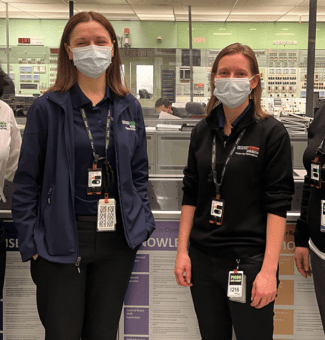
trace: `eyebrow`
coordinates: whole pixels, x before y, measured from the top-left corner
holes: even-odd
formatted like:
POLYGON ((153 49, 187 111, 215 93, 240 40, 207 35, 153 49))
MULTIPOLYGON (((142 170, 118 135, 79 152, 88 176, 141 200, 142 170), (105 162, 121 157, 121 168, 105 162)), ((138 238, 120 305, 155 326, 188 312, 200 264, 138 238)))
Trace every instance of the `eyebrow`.
MULTIPOLYGON (((83 41, 85 41, 89 38, 80 37, 82 38, 78 38, 74 41, 76 42, 83 41)), ((96 40, 100 39, 104 39, 108 40, 108 38, 104 36, 99 36, 95 38, 96 40)))
MULTIPOLYGON (((244 69, 237 69, 234 71, 239 72, 247 73, 248 71, 244 69)), ((227 68, 222 68, 218 70, 218 72, 225 71, 229 71, 229 69, 227 68)))

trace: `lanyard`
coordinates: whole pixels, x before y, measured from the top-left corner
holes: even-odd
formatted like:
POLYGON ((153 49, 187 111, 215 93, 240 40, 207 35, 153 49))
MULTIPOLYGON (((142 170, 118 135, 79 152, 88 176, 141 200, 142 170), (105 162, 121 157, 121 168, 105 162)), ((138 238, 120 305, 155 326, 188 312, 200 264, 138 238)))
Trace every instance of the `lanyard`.
POLYGON ((216 189, 216 198, 220 200, 220 189, 222 185, 225 173, 226 168, 232 156, 236 149, 246 130, 245 128, 240 134, 237 139, 225 162, 222 170, 220 183, 217 181, 216 160, 216 137, 214 134, 212 149, 212 165, 213 181, 215 185, 216 189))
POLYGON ((97 171, 97 164, 99 160, 104 160, 102 167, 103 182, 102 186, 106 204, 108 201, 108 194, 112 184, 114 183, 114 173, 112 168, 107 159, 107 151, 109 146, 110 128, 111 117, 110 114, 110 110, 108 110, 108 114, 106 126, 105 154, 105 157, 99 157, 95 150, 93 138, 90 130, 89 125, 85 111, 82 107, 80 110, 83 120, 91 145, 93 155, 94 159, 92 168, 97 171))
POLYGON ((105 150, 105 157, 99 157, 95 150, 93 138, 90 130, 89 125, 86 114, 84 108, 81 108, 80 110, 83 120, 91 145, 92 150, 94 159, 93 165, 93 169, 96 170, 98 161, 103 159, 107 160, 107 151, 109 146, 110 128, 110 120, 111 122, 110 115, 110 110, 108 110, 108 114, 106 126, 106 131, 105 150))

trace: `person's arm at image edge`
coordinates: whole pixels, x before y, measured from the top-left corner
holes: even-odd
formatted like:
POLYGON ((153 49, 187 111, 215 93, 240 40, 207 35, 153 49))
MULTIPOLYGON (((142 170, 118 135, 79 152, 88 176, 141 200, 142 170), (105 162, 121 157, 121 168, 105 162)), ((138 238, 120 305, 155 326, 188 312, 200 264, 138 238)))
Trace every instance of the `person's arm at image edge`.
POLYGON ((300 213, 300 217, 297 221, 294 235, 295 241, 295 260, 296 266, 301 275, 305 277, 311 276, 312 272, 310 265, 309 258, 309 252, 310 252, 308 243, 309 237, 309 225, 307 219, 307 213, 308 203, 311 191, 309 176, 307 174, 304 181, 303 190, 300 213))

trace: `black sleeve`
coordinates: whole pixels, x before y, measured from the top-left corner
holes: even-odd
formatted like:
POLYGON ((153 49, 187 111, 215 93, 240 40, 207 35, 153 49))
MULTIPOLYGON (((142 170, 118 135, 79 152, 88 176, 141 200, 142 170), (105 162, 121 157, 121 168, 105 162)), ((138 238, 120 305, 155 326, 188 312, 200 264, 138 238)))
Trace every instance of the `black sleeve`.
MULTIPOLYGON (((284 132, 276 136, 275 133, 270 142, 266 147, 266 153, 263 178, 264 186, 263 194, 264 210, 268 212, 286 218, 286 212, 291 209, 292 196, 294 192, 293 170, 291 156, 291 146, 289 136, 286 131, 282 130, 284 132)), ((277 126, 277 131, 281 131, 277 126)))
POLYGON ((301 210, 300 217, 297 221, 296 228, 294 235, 295 241, 295 246, 298 247, 309 247, 308 243, 309 237, 309 226, 307 218, 307 212, 309 199, 311 191, 310 182, 309 176, 307 174, 304 181, 302 198, 301 205, 301 210))

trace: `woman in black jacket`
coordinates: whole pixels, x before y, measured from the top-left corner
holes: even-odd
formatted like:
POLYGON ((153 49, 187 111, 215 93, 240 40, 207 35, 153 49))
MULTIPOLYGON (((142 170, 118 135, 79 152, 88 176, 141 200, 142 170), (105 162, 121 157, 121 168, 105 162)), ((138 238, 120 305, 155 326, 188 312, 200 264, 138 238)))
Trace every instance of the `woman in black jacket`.
POLYGON ((278 261, 286 223, 286 213, 290 208, 293 191, 293 184, 290 143, 288 133, 281 123, 268 115, 261 108, 261 86, 259 70, 254 52, 247 46, 236 43, 228 46, 219 53, 212 68, 211 77, 212 95, 207 107, 208 117, 199 122, 192 132, 187 165, 184 171, 184 194, 180 225, 175 272, 177 283, 183 286, 190 286, 201 334, 203 340, 231 340, 233 325, 238 340, 271 340, 273 332, 273 310, 278 282, 278 261))

